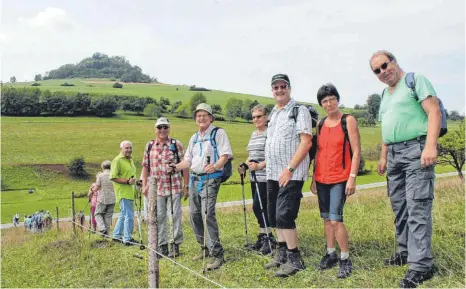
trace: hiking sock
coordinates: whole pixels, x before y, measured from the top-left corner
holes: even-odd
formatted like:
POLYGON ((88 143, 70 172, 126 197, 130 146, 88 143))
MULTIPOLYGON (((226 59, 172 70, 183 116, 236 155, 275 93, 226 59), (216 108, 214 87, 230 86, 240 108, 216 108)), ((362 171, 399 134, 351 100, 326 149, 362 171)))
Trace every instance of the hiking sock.
POLYGON ((327 254, 329 254, 329 255, 336 251, 336 249, 334 247, 332 248, 327 247, 327 254))
POLYGON ((296 253, 299 252, 298 248, 296 247, 292 249, 286 249, 290 252, 296 253))
POLYGON ((286 242, 278 242, 278 244, 280 248, 285 247, 286 248, 287 247, 286 242))
POLYGON ((341 258, 339 259, 344 260, 349 259, 349 252, 341 252, 341 258))

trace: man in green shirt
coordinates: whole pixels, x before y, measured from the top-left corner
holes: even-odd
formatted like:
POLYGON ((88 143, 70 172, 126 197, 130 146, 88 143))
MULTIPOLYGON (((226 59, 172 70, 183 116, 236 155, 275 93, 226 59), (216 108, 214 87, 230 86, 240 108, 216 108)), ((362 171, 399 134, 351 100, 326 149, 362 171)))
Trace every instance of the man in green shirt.
POLYGON ((385 260, 385 265, 402 265, 408 263, 409 269, 399 286, 403 288, 413 288, 433 276, 433 260, 431 248, 432 234, 432 202, 434 198, 434 168, 437 158, 437 141, 439 136, 441 120, 440 109, 435 90, 429 80, 420 74, 415 73, 415 93, 405 83, 406 74, 400 67, 392 53, 383 50, 374 53, 370 61, 371 68, 380 81, 388 85, 382 94, 382 99, 379 111, 379 117, 382 129, 382 149, 380 161, 378 165, 378 173, 382 175, 387 172, 387 185, 393 211, 395 215, 396 235, 398 250, 391 258, 385 260))
POLYGON ((113 239, 122 242, 128 246, 135 245, 133 244, 138 242, 131 237, 134 223, 134 210, 133 212, 134 195, 135 191, 134 186, 136 182, 135 176, 136 174, 136 169, 131 157, 132 151, 132 143, 128 141, 123 141, 120 145, 120 154, 112 160, 111 167, 110 178, 114 183, 114 188, 116 195, 117 201, 120 207, 120 215, 115 226, 113 234, 113 239))

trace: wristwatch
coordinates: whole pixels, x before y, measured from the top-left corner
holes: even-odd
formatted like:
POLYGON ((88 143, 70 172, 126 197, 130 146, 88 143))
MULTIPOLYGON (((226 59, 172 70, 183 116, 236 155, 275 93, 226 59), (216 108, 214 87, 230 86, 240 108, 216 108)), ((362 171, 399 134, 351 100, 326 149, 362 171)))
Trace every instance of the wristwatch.
POLYGON ((126 183, 129 184, 130 184, 130 179, 127 179, 126 183))
POLYGON ((292 173, 296 170, 295 169, 289 166, 287 167, 290 172, 292 173))

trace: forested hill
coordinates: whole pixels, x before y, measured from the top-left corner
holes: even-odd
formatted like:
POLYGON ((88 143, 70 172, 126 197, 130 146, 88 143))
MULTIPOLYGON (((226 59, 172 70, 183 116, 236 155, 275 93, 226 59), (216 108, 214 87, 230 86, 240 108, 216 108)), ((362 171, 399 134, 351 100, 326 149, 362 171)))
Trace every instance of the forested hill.
MULTIPOLYGON (((157 82, 156 78, 152 78, 148 75, 143 73, 141 68, 137 66, 132 66, 129 61, 122 56, 115 56, 109 57, 108 55, 97 52, 90 57, 84 59, 76 64, 66 64, 48 72, 44 75, 43 80, 52 79, 83 78, 113 78, 118 79, 123 82, 140 82, 142 83, 157 82)), ((40 76, 36 74, 36 80, 39 80, 40 76)))

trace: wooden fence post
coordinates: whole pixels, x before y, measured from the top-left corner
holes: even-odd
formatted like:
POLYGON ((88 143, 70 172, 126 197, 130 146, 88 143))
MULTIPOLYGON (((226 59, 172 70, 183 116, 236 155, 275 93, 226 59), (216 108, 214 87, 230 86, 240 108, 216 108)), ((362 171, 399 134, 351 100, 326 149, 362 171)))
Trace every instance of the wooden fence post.
POLYGON ((157 180, 155 180, 154 188, 149 188, 148 205, 148 246, 149 250, 148 267, 149 267, 148 274, 148 278, 149 288, 159 288, 159 259, 157 253, 154 251, 158 251, 158 238, 157 207, 157 195, 156 191, 157 185, 157 180))
POLYGON ((75 218, 75 208, 74 195, 74 191, 72 191, 72 220, 73 234, 76 235, 76 231, 75 218))

